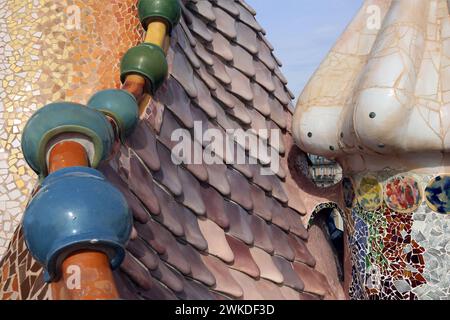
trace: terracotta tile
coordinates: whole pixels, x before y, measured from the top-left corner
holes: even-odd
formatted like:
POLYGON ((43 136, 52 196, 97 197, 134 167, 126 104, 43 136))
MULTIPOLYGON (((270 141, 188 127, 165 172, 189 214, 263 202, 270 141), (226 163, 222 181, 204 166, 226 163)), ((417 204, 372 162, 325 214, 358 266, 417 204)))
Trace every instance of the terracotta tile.
POLYGON ((129 187, 131 191, 135 194, 151 213, 155 214, 159 214, 160 208, 158 201, 154 192, 154 188, 153 179, 151 173, 147 170, 136 156, 132 155, 130 159, 130 171, 128 179, 129 187))
POLYGON ((145 224, 135 222, 134 226, 136 229, 140 237, 148 243, 157 253, 161 255, 165 253, 167 248, 168 241, 172 241, 172 237, 170 233, 160 225, 151 220, 145 224))
POLYGON ((226 85, 230 85, 232 81, 231 77, 230 76, 227 72, 225 68, 225 66, 217 57, 213 56, 212 56, 214 63, 212 67, 208 67, 207 70, 216 78, 224 84, 226 85))
POLYGON ((272 55, 272 51, 270 49, 264 41, 259 41, 258 44, 258 57, 270 70, 274 70, 277 65, 272 55))
POLYGON ((285 286, 281 287, 280 286, 280 290, 282 294, 286 300, 299 300, 299 292, 294 290, 289 287, 285 286))
POLYGON ((215 63, 214 62, 211 55, 200 42, 194 47, 195 52, 203 63, 209 66, 211 66, 215 63))
POLYGON ((252 14, 251 10, 252 9, 248 10, 249 9, 248 5, 244 7, 242 4, 237 6, 240 12, 239 19, 251 27, 256 31, 262 31, 261 27, 255 19, 253 14, 252 14))
POLYGON ((276 266, 273 261, 271 255, 261 249, 254 247, 249 248, 253 258, 258 266, 260 270, 260 274, 261 278, 264 278, 279 284, 282 284, 284 279, 280 271, 276 266))
POLYGON ((202 233, 208 244, 207 252, 213 255, 218 257, 227 263, 233 263, 234 259, 234 254, 226 240, 224 231, 216 224, 212 221, 208 219, 202 220, 202 218, 199 222, 199 226, 202 233))
POLYGON ((271 112, 271 107, 269 103, 269 96, 268 92, 255 82, 253 82, 252 85, 252 89, 254 94, 253 107, 257 110, 263 115, 267 117, 270 116, 271 112))
POLYGON ((272 94, 275 90, 275 85, 270 71, 263 63, 259 61, 255 61, 254 64, 255 70, 256 72, 255 77, 255 81, 260 85, 267 91, 272 94))
POLYGON ((262 175, 261 172, 261 166, 257 165, 251 165, 250 168, 252 170, 253 176, 252 181, 266 192, 271 192, 272 190, 272 186, 271 181, 268 175, 262 175))
POLYGON ((206 216, 218 225, 223 229, 227 229, 230 224, 229 219, 226 212, 225 213, 224 202, 223 198, 214 188, 207 186, 201 186, 201 192, 206 208, 206 216))
POLYGON ((270 209, 272 213, 272 223, 276 225, 282 229, 286 231, 289 231, 289 226, 290 228, 289 222, 284 214, 284 212, 283 208, 280 203, 276 200, 272 198, 267 198, 267 204, 270 209))
POLYGON ((251 55, 244 49, 240 46, 231 44, 231 49, 233 53, 233 66, 237 69, 244 73, 247 77, 251 78, 255 76, 255 69, 253 65, 253 56, 251 55))
POLYGON ((230 227, 227 233, 243 241, 249 245, 253 245, 254 237, 250 228, 248 219, 249 219, 247 212, 239 206, 234 203, 225 200, 225 211, 227 212, 230 223, 230 227))
POLYGON ((243 295, 243 291, 241 287, 234 279, 231 275, 230 271, 226 265, 218 259, 211 256, 202 256, 203 261, 216 278, 216 283, 213 288, 214 290, 231 296, 235 298, 241 298, 243 295))
POLYGON ((278 200, 282 203, 287 204, 289 200, 289 199, 285 190, 284 185, 277 176, 273 175, 268 177, 271 179, 272 185, 272 194, 274 198, 278 200))
POLYGON ((176 196, 180 196, 183 191, 180 179, 178 177, 178 172, 177 168, 173 163, 171 156, 171 151, 159 142, 157 142, 157 148, 159 156, 161 160, 161 169, 153 174, 155 179, 163 185, 170 190, 171 193, 176 196))
MULTIPOLYGON (((172 39, 172 49, 174 46, 175 39, 178 43, 178 44, 185 54, 187 59, 188 59, 194 69, 198 69, 201 65, 200 61, 197 56, 194 52, 192 47, 188 41, 188 40, 185 34, 182 29, 183 28, 176 28, 175 31, 179 31, 175 34, 173 34, 172 39)), ((197 43, 197 47, 198 45, 200 43, 197 43)))
POLYGON ((229 245, 234 254, 235 260, 234 258, 234 263, 229 268, 235 269, 244 273, 254 278, 258 278, 260 275, 260 271, 258 267, 252 257, 249 248, 246 244, 239 240, 231 236, 227 235, 226 234, 226 238, 229 245))
POLYGON ((200 19, 194 16, 186 10, 184 12, 186 17, 187 16, 188 16, 192 23, 189 25, 189 29, 195 34, 197 35, 205 41, 207 42, 211 42, 212 40, 212 35, 205 23, 200 19))
POLYGON ((304 292, 302 293, 300 293, 300 300, 320 300, 322 299, 318 296, 304 292))

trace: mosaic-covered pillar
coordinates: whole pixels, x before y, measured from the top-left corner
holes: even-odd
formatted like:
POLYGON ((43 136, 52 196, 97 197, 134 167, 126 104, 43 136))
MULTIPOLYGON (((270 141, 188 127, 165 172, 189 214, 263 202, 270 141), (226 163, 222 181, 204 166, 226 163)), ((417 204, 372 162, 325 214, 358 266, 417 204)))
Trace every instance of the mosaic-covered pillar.
POLYGON ((297 144, 308 152, 337 160, 344 169, 343 195, 351 221, 348 230, 354 230, 349 239, 352 247, 353 279, 351 297, 358 299, 449 299, 450 237, 450 139, 449 131, 450 81, 450 19, 448 2, 444 0, 366 0, 360 11, 317 70, 300 97, 293 124, 297 144))
POLYGON ((7 0, 0 2, 0 258, 5 251, 16 227, 20 221, 31 192, 35 185, 36 176, 26 164, 20 149, 21 134, 28 119, 39 108, 51 102, 64 100, 85 104, 95 91, 108 88, 116 88, 120 86, 120 60, 127 50, 142 41, 144 31, 136 14, 137 0, 116 0, 108 1, 108 7, 103 2, 87 0, 49 0, 29 1, 7 0))

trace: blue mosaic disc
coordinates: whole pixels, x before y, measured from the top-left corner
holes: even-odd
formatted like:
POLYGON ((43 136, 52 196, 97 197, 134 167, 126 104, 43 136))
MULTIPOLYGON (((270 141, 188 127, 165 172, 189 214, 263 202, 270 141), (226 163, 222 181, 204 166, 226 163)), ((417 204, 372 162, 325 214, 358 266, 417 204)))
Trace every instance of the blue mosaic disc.
POLYGON ((429 207, 434 211, 439 213, 446 214, 450 213, 450 176, 442 175, 436 177, 430 181, 425 190, 426 197, 426 201, 429 207))

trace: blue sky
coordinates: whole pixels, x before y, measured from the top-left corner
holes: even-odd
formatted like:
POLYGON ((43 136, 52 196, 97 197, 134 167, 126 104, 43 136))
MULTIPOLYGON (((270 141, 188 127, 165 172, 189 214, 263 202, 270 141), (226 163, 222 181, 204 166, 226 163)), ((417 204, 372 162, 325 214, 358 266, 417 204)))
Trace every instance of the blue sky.
POLYGON ((275 48, 275 54, 283 63, 282 70, 289 82, 288 86, 297 98, 310 77, 362 5, 363 0, 246 0, 257 12, 257 20, 267 32, 266 36, 275 48))

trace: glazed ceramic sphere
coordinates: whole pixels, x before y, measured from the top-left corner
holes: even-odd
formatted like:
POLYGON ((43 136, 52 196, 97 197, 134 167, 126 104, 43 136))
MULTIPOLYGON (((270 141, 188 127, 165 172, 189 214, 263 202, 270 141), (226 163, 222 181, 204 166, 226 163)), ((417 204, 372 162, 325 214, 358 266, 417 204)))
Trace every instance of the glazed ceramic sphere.
POLYGON ((315 73, 299 99, 293 123, 293 131, 298 145, 309 152, 335 158, 341 158, 356 154, 368 155, 375 154, 388 156, 413 152, 438 152, 450 150, 449 111, 450 101, 448 76, 450 48, 447 44, 450 38, 447 5, 437 5, 435 1, 367 1, 315 73), (368 19, 371 6, 376 5, 377 10, 373 10, 373 20, 368 19))
POLYGON ((28 1, 25 7, 23 1, 8 1, 1 1, 0 10, 0 106, 0 163, 5 161, 9 166, 0 170, 0 199, 7 207, 0 210, 4 218, 3 223, 10 223, 11 227, 0 236, 0 257, 4 251, 25 207, 36 181, 36 175, 26 163, 21 151, 21 140, 24 127, 28 120, 37 110, 50 103, 67 101, 85 104, 94 93, 106 88, 118 88, 120 84, 120 60, 125 52, 142 41, 144 31, 139 20, 136 0, 110 0, 106 10, 104 1, 90 1, 78 0, 70 1, 50 0, 28 1))

